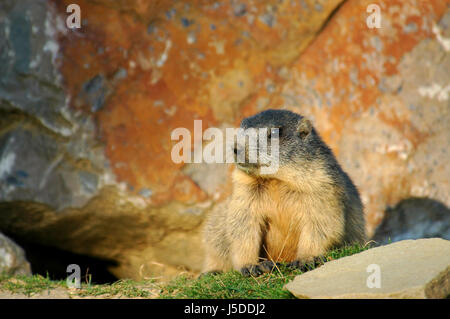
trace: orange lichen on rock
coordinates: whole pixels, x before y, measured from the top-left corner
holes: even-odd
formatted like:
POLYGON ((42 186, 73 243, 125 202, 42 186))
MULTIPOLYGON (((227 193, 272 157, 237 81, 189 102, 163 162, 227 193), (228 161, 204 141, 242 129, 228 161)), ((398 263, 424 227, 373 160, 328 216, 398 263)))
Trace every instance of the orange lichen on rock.
MULTIPOLYGON (((182 170, 183 165, 174 163, 170 157, 170 151, 175 142, 170 140, 171 131, 182 126, 193 132, 193 120, 202 119, 204 128, 238 125, 242 118, 268 108, 285 107, 310 117, 350 174, 356 180, 367 208, 369 231, 373 229, 383 216, 382 211, 397 200, 425 190, 404 176, 415 151, 431 135, 412 119, 417 115, 404 100, 404 92, 415 89, 414 84, 402 91, 405 81, 398 67, 404 58, 425 39, 434 38, 433 27, 443 15, 447 7, 443 1, 382 1, 378 3, 381 15, 381 28, 369 28, 367 24, 369 1, 316 1, 274 3, 270 1, 244 3, 223 1, 165 2, 117 1, 113 6, 104 1, 79 1, 83 17, 83 25, 80 30, 67 33, 60 38, 63 54, 61 70, 72 108, 81 110, 96 120, 99 136, 105 145, 105 151, 117 180, 126 184, 130 191, 150 190, 152 204, 162 204, 175 200, 188 203, 205 201, 211 194, 182 170), (380 162, 391 168, 381 173, 372 170, 380 162), (364 130, 363 120, 378 133, 372 136, 364 130), (350 146, 351 135, 359 135, 359 139, 350 146), (359 144, 362 135, 371 142, 359 144), (397 182, 407 188, 394 187, 397 182)), ((62 13, 69 1, 55 4, 62 13)), ((218 199, 228 190, 228 186, 219 190, 218 199)))
MULTIPOLYGON (((199 154, 192 145, 202 142, 202 131, 214 126, 221 130, 238 125, 243 118, 269 108, 287 108, 310 118, 358 188, 365 207, 368 234, 372 235, 380 220, 389 221, 390 213, 396 228, 381 233, 385 237, 398 232, 402 236, 420 237, 447 236, 445 216, 450 205, 449 126, 450 12, 448 0, 387 0, 374 2, 366 0, 239 1, 179 0, 77 0, 81 13, 81 29, 70 29, 64 24, 70 0, 1 0, 0 21, 0 115, 3 126, 0 135, 0 160, 3 164, 0 179, 0 231, 26 242, 112 261, 118 265, 110 270, 120 278, 169 277, 185 270, 199 271, 203 257, 202 226, 207 213, 230 194, 232 165, 212 163, 176 163, 171 159, 172 148, 177 142, 170 139, 175 128, 185 128, 191 133, 189 153, 199 154), (367 19, 373 12, 366 12, 370 3, 380 7, 381 28, 368 28, 367 19), (202 120, 201 132, 194 132, 194 120, 202 120)), ((42 266, 50 264, 43 258, 42 266)))
MULTIPOLYGON (((365 22, 369 14, 366 10, 371 1, 346 1, 341 7, 336 15, 303 53, 290 70, 293 78, 286 82, 280 94, 280 104, 312 118, 325 140, 332 148, 359 186, 365 203, 370 234, 381 220, 386 205, 393 205, 401 199, 415 195, 415 187, 408 172, 415 149, 430 136, 426 123, 434 118, 431 114, 423 122, 411 121, 419 113, 404 101, 404 96, 413 94, 410 90, 418 88, 414 78, 405 79, 398 69, 401 62, 411 63, 404 59, 422 40, 433 38, 433 25, 438 23, 449 5, 442 1, 380 1, 381 28, 369 28, 365 22), (362 132, 364 125, 373 129, 371 133, 362 132), (351 141, 357 141, 359 147, 351 146, 351 141), (407 87, 403 87, 407 81, 413 83, 407 87), (365 145, 360 141, 367 138, 365 145)), ((422 65, 424 61, 416 61, 416 65, 422 65)))
MULTIPOLYGON (((323 137, 334 146, 347 120, 368 109, 377 106, 377 99, 383 94, 378 87, 381 79, 397 73, 396 67, 405 53, 409 52, 420 40, 432 36, 432 24, 442 16, 446 8, 445 1, 420 1, 418 7, 411 1, 379 1, 381 12, 381 28, 369 28, 365 22, 369 14, 365 10, 372 1, 347 1, 341 7, 338 14, 316 38, 297 61, 291 70, 295 79, 286 84, 283 94, 288 95, 292 92, 306 100, 300 102, 307 112, 314 116, 322 130, 323 137), (409 24, 415 25, 414 33, 405 30, 409 24)), ((290 100, 285 99, 285 105, 293 105, 290 100)))
MULTIPOLYGON (((174 142, 170 140, 171 131, 178 127, 192 128, 194 119, 203 119, 203 129, 225 123, 236 125, 241 117, 241 110, 261 92, 267 91, 272 95, 276 86, 278 69, 292 62, 313 38, 330 13, 340 1, 305 2, 301 5, 293 2, 275 4, 270 1, 260 1, 252 3, 214 2, 203 1, 191 2, 157 2, 152 6, 140 1, 118 1, 112 6, 107 1, 78 1, 82 12, 82 28, 62 36, 63 60, 61 69, 72 106, 80 109, 96 119, 99 135, 105 144, 107 157, 118 180, 128 184, 130 190, 151 189, 153 203, 175 200, 184 201, 198 201, 205 198, 205 193, 180 171, 181 165, 173 163, 170 157, 170 150, 174 142), (100 92, 88 92, 98 87, 100 92)), ((69 1, 57 1, 57 7, 62 13, 69 1)), ((269 106, 260 102, 261 107, 269 106)))

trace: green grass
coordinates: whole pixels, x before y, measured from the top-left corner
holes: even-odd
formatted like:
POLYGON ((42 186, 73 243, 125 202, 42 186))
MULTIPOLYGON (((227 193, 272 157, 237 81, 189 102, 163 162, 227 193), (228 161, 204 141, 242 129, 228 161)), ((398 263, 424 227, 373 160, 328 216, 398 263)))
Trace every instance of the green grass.
POLYGON ((273 272, 256 277, 245 278, 238 272, 232 271, 216 275, 205 275, 198 279, 191 278, 185 275, 177 278, 161 289, 160 298, 175 299, 191 298, 200 299, 254 299, 269 298, 273 299, 294 298, 287 290, 282 287, 297 275, 301 273, 300 271, 289 271, 283 266, 273 272))
MULTIPOLYGON (((202 299, 208 298, 217 299, 280 299, 295 298, 292 294, 282 287, 297 276, 303 272, 297 269, 291 269, 283 265, 271 272, 257 277, 251 277, 245 278, 238 272, 232 271, 216 275, 212 275, 208 274, 197 279, 184 275, 179 277, 161 288, 160 298, 172 298, 181 299, 185 298, 202 299)), ((369 246, 363 247, 358 245, 354 245, 334 250, 326 254, 327 260, 333 260, 361 252, 369 248, 369 246)))
POLYGON ((134 298, 148 298, 152 296, 152 291, 154 291, 156 287, 154 283, 149 281, 145 282, 137 282, 130 280, 120 280, 112 284, 99 284, 81 283, 81 289, 68 289, 66 281, 54 281, 40 275, 27 276, 23 275, 9 276, 4 274, 0 276, 0 291, 8 291, 14 294, 24 294, 27 296, 31 296, 38 293, 47 292, 57 288, 61 288, 69 290, 72 296, 87 297, 97 297, 99 296, 107 298, 121 296, 119 297, 134 298))
MULTIPOLYGON (((109 298, 119 297, 132 298, 149 298, 182 299, 186 298, 199 299, 279 299, 296 298, 283 286, 303 272, 297 269, 291 269, 282 264, 270 273, 255 277, 244 278, 239 272, 231 271, 215 275, 210 274, 197 278, 191 275, 181 275, 167 283, 157 283, 153 281, 138 282, 130 280, 120 280, 112 284, 100 284, 82 283, 81 289, 70 289, 70 296, 109 298)), ((28 296, 58 288, 68 289, 65 281, 53 281, 48 278, 39 275, 27 276, 14 276, 0 275, 0 291, 8 291, 12 293, 21 293, 28 296)), ((326 256, 327 260, 332 260, 355 254, 370 248, 369 244, 364 246, 354 245, 330 251, 326 256)))
POLYGON ((28 276, 24 275, 17 275, 13 277, 3 274, 0 277, 0 290, 4 290, 9 291, 13 293, 20 293, 29 296, 33 294, 43 292, 41 291, 46 291, 60 287, 65 287, 65 281, 53 281, 46 277, 39 275, 28 276))
POLYGON ((82 297, 97 296, 113 297, 118 296, 129 298, 149 298, 153 296, 151 292, 156 287, 155 283, 151 281, 141 282, 137 282, 130 280, 120 280, 112 284, 92 285, 82 285, 82 289, 78 291, 77 295, 82 297))

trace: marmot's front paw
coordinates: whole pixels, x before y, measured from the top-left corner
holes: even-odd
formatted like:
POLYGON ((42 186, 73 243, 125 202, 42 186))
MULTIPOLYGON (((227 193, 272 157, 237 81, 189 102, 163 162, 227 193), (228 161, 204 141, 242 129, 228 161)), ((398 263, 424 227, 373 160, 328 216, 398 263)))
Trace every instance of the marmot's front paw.
POLYGON ((261 268, 264 269, 265 272, 270 272, 274 270, 277 266, 278 264, 269 260, 267 260, 262 262, 261 262, 257 265, 261 268))
POLYGON ((315 257, 311 260, 307 261, 301 260, 296 260, 287 264, 288 269, 289 268, 295 268, 300 270, 303 272, 309 271, 314 269, 322 265, 327 261, 326 257, 322 256, 318 256, 316 257, 315 257))
POLYGON ((245 277, 254 276, 258 276, 264 273, 263 269, 260 268, 259 265, 255 264, 257 265, 251 265, 245 266, 240 269, 241 274, 245 277))
POLYGON ((296 260, 287 264, 287 267, 290 268, 298 269, 304 272, 314 269, 314 265, 312 262, 306 263, 304 261, 300 260, 296 260))
POLYGON ((211 270, 213 271, 208 271, 201 273, 198 277, 199 279, 209 275, 214 276, 219 274, 223 272, 222 271, 216 270, 211 270))
POLYGON ((269 261, 264 261, 255 265, 251 265, 245 266, 240 270, 241 274, 245 277, 254 276, 258 276, 265 273, 271 272, 276 266, 275 262, 269 261))

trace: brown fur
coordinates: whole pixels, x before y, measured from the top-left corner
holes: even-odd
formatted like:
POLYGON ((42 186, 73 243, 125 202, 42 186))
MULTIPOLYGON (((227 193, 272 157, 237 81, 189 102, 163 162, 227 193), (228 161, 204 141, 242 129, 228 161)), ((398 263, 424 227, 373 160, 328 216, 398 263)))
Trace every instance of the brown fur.
POLYGON ((308 162, 282 163, 275 176, 263 176, 256 174, 249 174, 239 169, 233 171, 233 192, 228 201, 218 207, 208 216, 205 227, 205 237, 206 256, 204 272, 223 271, 231 269, 240 270, 257 264, 265 259, 275 262, 311 261, 315 257, 325 254, 328 250, 346 243, 361 242, 365 241, 364 220, 361 203, 357 192, 348 191, 348 182, 340 172, 333 173, 326 169, 326 161, 318 158, 308 162))

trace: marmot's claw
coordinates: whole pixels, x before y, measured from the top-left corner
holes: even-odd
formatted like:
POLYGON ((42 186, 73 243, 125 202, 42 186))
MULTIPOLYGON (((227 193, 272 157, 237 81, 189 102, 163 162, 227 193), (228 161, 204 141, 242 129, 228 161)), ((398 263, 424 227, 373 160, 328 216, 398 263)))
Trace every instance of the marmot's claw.
POLYGON ((242 267, 240 271, 243 276, 245 277, 254 276, 258 276, 262 274, 263 273, 261 269, 260 269, 258 265, 250 265, 242 267))
POLYGON ((272 271, 276 266, 275 262, 269 261, 264 261, 254 265, 249 265, 244 267, 240 269, 241 274, 245 277, 254 276, 258 276, 272 271))
POLYGON ((214 276, 219 274, 222 272, 218 270, 213 270, 211 271, 207 271, 200 274, 198 278, 201 278, 205 276, 210 275, 214 276))
POLYGON ((261 262, 257 265, 265 271, 263 272, 269 272, 273 271, 276 267, 277 265, 273 261, 268 260, 261 262))
POLYGON ((302 262, 300 260, 296 260, 291 262, 290 262, 286 264, 286 267, 291 268, 299 268, 301 266, 302 262))
POLYGON ((314 263, 316 266, 321 265, 322 265, 328 261, 327 257, 325 256, 317 256, 315 257, 314 258, 314 263))
POLYGON ((293 268, 301 270, 303 272, 305 272, 313 269, 314 268, 314 264, 313 262, 305 263, 306 262, 299 260, 297 260, 292 262, 287 265, 289 268, 293 268))
POLYGON ((303 272, 309 271, 324 264, 327 260, 326 257, 322 256, 316 256, 318 257, 314 257, 312 261, 307 262, 299 260, 296 260, 287 264, 288 269, 289 268, 295 268, 300 270, 303 272))

